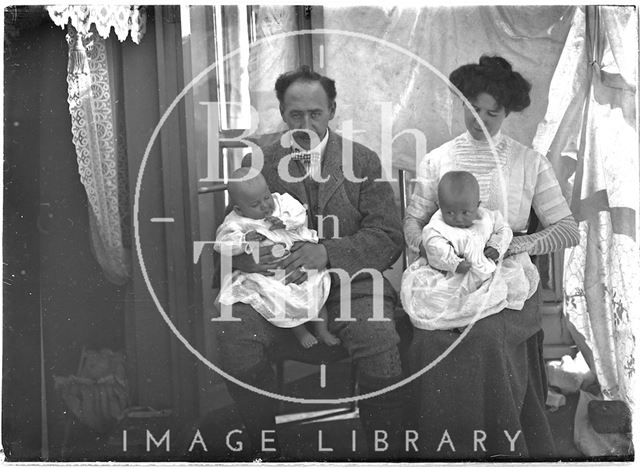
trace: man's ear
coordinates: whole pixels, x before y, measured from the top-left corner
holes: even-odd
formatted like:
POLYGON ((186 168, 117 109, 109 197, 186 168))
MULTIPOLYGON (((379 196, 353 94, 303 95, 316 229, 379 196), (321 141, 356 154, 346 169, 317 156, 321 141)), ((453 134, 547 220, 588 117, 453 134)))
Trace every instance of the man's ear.
POLYGON ((279 108, 280 114, 284 121, 284 108, 281 102, 279 105, 279 108))
POLYGON ((330 114, 329 120, 331 120, 334 118, 337 106, 336 102, 335 100, 331 103, 329 111, 330 109, 329 116, 330 114))

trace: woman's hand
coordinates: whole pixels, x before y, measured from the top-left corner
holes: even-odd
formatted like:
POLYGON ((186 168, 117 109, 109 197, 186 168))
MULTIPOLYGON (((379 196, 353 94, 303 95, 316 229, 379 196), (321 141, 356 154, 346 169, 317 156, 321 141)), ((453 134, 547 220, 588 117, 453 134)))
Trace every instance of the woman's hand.
POLYGON ((506 258, 522 252, 527 252, 528 249, 531 248, 531 242, 529 241, 530 235, 525 235, 521 236, 514 236, 508 248, 503 257, 506 258))
POLYGON ((484 255, 489 259, 495 262, 499 259, 499 253, 494 247, 488 246, 484 248, 484 255))
POLYGON ((462 260, 458 265, 455 271, 457 273, 466 273, 470 270, 471 266, 471 263, 465 260, 462 260))

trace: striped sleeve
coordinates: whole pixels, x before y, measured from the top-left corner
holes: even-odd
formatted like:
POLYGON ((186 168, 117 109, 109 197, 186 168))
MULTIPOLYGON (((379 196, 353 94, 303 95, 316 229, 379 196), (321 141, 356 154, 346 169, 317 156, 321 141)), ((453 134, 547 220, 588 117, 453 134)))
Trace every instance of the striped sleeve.
POLYGON ((530 255, 540 255, 550 253, 565 248, 571 247, 577 245, 580 239, 579 232, 577 224, 572 216, 569 216, 545 228, 541 231, 528 235, 514 237, 505 256, 507 256, 522 252, 526 252, 530 255))
POLYGON ((506 256, 521 252, 526 252, 530 255, 539 255, 549 253, 576 245, 579 240, 578 228, 562 192, 552 167, 548 160, 539 153, 535 153, 538 159, 537 176, 533 195, 532 206, 543 227, 541 231, 528 235, 514 237, 509 247, 506 256))
POLYGON ((559 184, 552 167, 548 160, 540 154, 536 153, 539 159, 538 172, 532 201, 532 205, 537 216, 544 227, 556 223, 572 214, 563 195, 559 184))

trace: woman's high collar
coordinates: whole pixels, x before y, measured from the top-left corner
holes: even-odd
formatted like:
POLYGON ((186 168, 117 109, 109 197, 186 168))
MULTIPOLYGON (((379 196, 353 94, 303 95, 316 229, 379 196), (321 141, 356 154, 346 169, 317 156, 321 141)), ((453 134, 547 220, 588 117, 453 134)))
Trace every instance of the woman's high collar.
MULTIPOLYGON (((476 145, 481 146, 490 146, 486 139, 480 140, 474 138, 468 130, 464 133, 466 139, 476 145)), ((500 129, 492 138, 495 145, 500 144, 505 137, 500 129)))

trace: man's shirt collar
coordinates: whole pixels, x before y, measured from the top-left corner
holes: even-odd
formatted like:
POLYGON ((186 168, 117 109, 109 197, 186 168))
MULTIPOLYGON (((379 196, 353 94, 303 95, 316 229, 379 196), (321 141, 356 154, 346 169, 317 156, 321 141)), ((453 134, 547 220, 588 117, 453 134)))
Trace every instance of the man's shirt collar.
POLYGON ((327 128, 325 135, 321 141, 318 146, 309 150, 306 150, 301 147, 289 133, 289 135, 291 146, 294 151, 305 152, 319 152, 322 158, 324 154, 325 149, 327 145, 330 130, 327 128))

